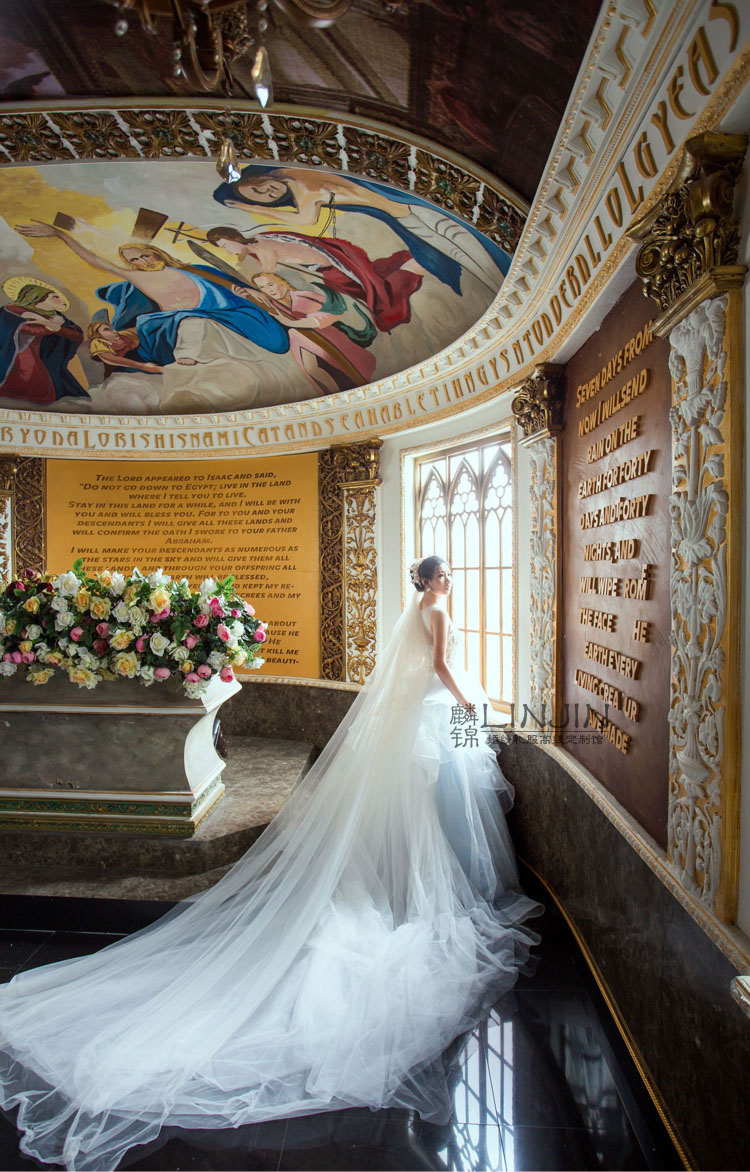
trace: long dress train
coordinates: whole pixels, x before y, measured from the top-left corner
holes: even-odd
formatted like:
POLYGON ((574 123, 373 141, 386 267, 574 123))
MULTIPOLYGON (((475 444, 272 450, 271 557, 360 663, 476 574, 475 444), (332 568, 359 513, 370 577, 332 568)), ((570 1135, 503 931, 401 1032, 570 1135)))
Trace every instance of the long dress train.
MULTIPOLYGON (((325 750, 269 828, 218 884, 149 927, 94 954, 21 973, 0 989, 0 1104, 17 1107, 23 1150, 41 1161, 63 1163, 70 1169, 114 1169, 129 1147, 152 1140, 163 1126, 214 1129, 353 1106, 415 1108, 425 1119, 446 1119, 451 1109, 439 1055, 460 1032, 472 1025, 481 1005, 510 988, 535 936, 521 922, 541 909, 519 891, 513 853, 496 789, 507 807, 512 793, 487 746, 457 748, 451 735, 452 697, 435 676, 428 630, 418 595, 403 613, 375 671, 325 750)), ((482 712, 483 694, 469 691, 482 712)))

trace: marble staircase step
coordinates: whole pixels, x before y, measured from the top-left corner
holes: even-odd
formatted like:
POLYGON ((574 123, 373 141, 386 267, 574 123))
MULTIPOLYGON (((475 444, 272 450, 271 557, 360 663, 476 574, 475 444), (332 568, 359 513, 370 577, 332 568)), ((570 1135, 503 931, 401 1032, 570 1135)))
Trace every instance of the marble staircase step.
POLYGON ((316 751, 304 742, 232 735, 228 740, 229 755, 223 777, 227 792, 190 838, 168 839, 154 836, 11 830, 0 831, 0 893, 116 899, 176 900, 185 898, 215 883, 246 850, 276 814, 312 763, 316 751))

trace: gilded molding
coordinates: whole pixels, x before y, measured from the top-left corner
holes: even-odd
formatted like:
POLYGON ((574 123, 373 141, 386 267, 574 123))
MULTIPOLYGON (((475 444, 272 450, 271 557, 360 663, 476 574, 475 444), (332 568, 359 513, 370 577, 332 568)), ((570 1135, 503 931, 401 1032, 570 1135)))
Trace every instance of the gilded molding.
POLYGON ((367 533, 367 527, 374 524, 374 489, 378 483, 379 453, 383 441, 375 440, 369 443, 337 446, 319 453, 319 488, 321 599, 320 631, 321 647, 321 679, 360 682, 347 672, 347 650, 350 640, 360 638, 365 661, 371 641, 374 650, 374 602, 375 576, 372 585, 372 630, 362 622, 369 624, 370 602, 365 606, 358 601, 359 586, 351 572, 347 582, 347 557, 353 567, 356 556, 364 556, 371 574, 375 567, 370 563, 369 542, 375 538, 367 533), (347 531, 346 485, 373 494, 372 522, 368 511, 362 513, 365 529, 360 538, 365 555, 357 553, 356 525, 347 531))
POLYGON ((45 460, 34 457, 0 457, 0 575, 21 572, 25 567, 43 571, 46 567, 45 508, 45 460))
POLYGON ((726 295, 701 304, 670 332, 670 370, 673 377, 671 535, 671 671, 668 836, 668 860, 682 885, 722 919, 733 921, 737 906, 740 743, 740 673, 739 669, 741 570, 739 558, 742 469, 741 443, 743 382, 736 344, 742 326, 732 326, 732 312, 742 312, 726 295))
POLYGON ((237 102, 229 112, 223 103, 194 99, 189 106, 165 102, 143 106, 136 102, 79 104, 68 101, 18 109, 0 114, 0 154, 11 162, 28 164, 84 160, 115 160, 121 158, 212 158, 218 151, 221 138, 229 136, 240 159, 264 159, 347 172, 387 182, 406 191, 412 191, 477 226, 512 256, 523 230, 527 206, 523 200, 494 177, 448 150, 438 150, 424 139, 360 118, 339 118, 323 111, 278 106, 273 112, 259 113, 256 104, 237 102))
POLYGON ((377 584, 377 551, 375 539, 376 489, 380 481, 376 480, 364 484, 343 485, 344 524, 344 588, 345 610, 345 673, 347 681, 362 685, 375 666, 377 626, 376 606, 377 584))
POLYGON ((516 390, 511 403, 511 409, 524 436, 519 442, 524 446, 561 433, 563 425, 563 366, 551 363, 544 363, 536 366, 533 372, 516 390))
POLYGON ((557 541, 559 492, 557 439, 549 437, 539 440, 528 448, 530 467, 530 701, 533 712, 543 724, 555 722, 557 685, 559 676, 558 665, 559 550, 557 541))
POLYGON ((746 269, 737 263, 739 247, 739 220, 732 215, 735 190, 747 146, 746 135, 705 132, 688 139, 675 177, 666 192, 651 210, 628 229, 627 236, 642 243, 636 257, 636 272, 642 281, 645 294, 656 301, 661 313, 654 326, 654 333, 662 336, 684 319, 704 298, 718 296, 729 288, 742 286, 746 269))

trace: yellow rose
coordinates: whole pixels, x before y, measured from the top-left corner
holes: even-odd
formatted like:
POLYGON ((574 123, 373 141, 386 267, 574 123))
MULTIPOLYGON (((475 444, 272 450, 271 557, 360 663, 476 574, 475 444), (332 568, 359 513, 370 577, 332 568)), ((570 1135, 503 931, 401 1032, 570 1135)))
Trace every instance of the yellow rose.
POLYGON ((246 662, 247 658, 247 652, 242 648, 238 647, 233 651, 230 662, 234 666, 240 666, 246 662))
POLYGON ((23 604, 23 606, 26 611, 32 614, 37 614, 40 608, 40 604, 38 596, 32 594, 23 604))
POLYGON ((11 619, 6 619, 5 624, 5 634, 12 634, 16 633, 17 629, 17 625, 15 620, 11 619))
POLYGON ((24 640, 19 643, 19 649, 22 653, 25 652, 31 652, 33 644, 32 644, 31 640, 24 640))
POLYGON ((180 671, 186 674, 194 670, 193 662, 188 659, 180 663, 180 671))
POLYGON ((113 667, 116 675, 133 678, 136 674, 138 669, 138 660, 135 652, 121 652, 114 657, 113 667))
POLYGON ((112 585, 112 573, 108 570, 106 570, 101 572, 97 575, 99 582, 103 585, 108 588, 112 585))
POLYGON ((157 587, 151 593, 148 600, 149 607, 156 613, 160 613, 170 607, 170 593, 163 587, 157 587))
POLYGON ((76 606, 80 611, 84 611, 88 609, 91 601, 91 595, 89 591, 84 588, 80 588, 75 597, 75 602, 76 606))
POLYGON ((138 590, 136 586, 132 585, 127 587, 122 598, 127 605, 131 605, 136 601, 138 590))
POLYGON ((45 668, 34 671, 29 671, 27 678, 35 685, 42 685, 47 683, 54 674, 53 670, 49 668, 45 668))
POLYGON ((134 637, 130 631, 124 630, 117 630, 111 639, 111 646, 117 651, 125 651, 131 643, 134 637))
POLYGON ((95 596, 91 599, 90 608, 90 614, 99 621, 105 620, 109 617, 111 609, 111 604, 110 600, 105 598, 95 596))
POLYGON ((71 682, 89 688, 96 686, 97 680, 96 675, 86 668, 79 665, 72 665, 68 671, 68 676, 71 682))
POLYGON ((55 667, 60 666, 63 662, 63 657, 61 653, 56 651, 51 651, 47 657, 47 663, 55 667))

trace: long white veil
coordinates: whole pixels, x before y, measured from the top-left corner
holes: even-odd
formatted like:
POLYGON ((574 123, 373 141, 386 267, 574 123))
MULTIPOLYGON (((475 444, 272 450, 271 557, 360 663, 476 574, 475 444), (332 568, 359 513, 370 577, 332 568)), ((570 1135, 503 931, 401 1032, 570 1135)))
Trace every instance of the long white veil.
MULTIPOLYGON (((268 829, 217 885, 140 932, 95 954, 21 973, 0 991, 0 1104, 18 1107, 23 1150, 38 1159, 82 1169, 113 1169, 129 1147, 153 1139, 164 1125, 211 1129, 350 1106, 405 1105, 435 1119, 449 1110, 439 1084, 439 1055, 469 1023, 483 994, 508 989, 533 936, 518 925, 535 907, 517 891, 491 906, 469 881, 441 831, 432 792, 440 762, 414 750, 431 674, 431 648, 415 598, 404 612, 372 675, 327 747, 268 829)), ((487 838, 502 875, 516 874, 503 824, 487 838)))

